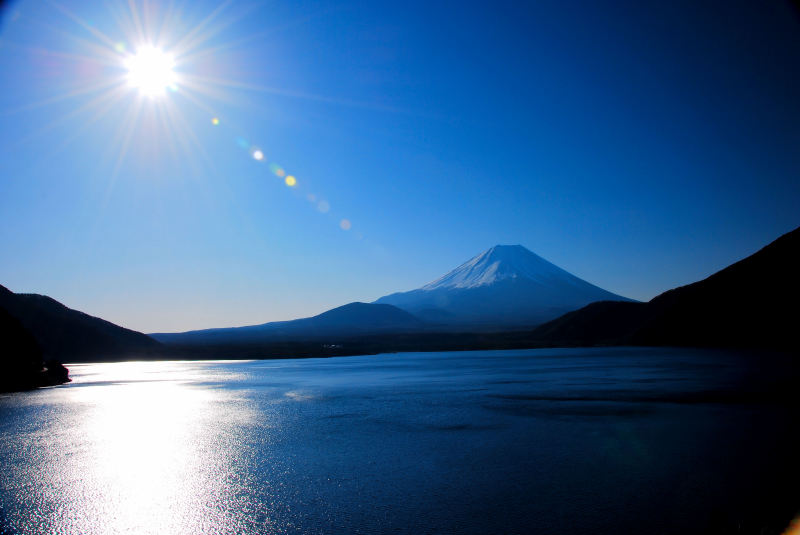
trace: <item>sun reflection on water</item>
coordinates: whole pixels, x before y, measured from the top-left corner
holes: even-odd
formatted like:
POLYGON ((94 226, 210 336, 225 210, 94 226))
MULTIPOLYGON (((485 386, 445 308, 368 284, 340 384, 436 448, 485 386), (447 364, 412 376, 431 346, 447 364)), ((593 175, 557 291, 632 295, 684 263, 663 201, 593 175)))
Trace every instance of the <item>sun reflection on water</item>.
POLYGON ((169 383, 146 383, 117 385, 90 390, 89 402, 96 404, 93 417, 88 420, 86 431, 96 449, 97 456, 93 468, 103 487, 112 491, 109 497, 115 504, 114 522, 119 528, 140 524, 143 520, 156 526, 168 524, 172 508, 181 504, 175 500, 184 493, 182 487, 200 467, 202 442, 198 443, 192 431, 208 400, 206 393, 169 383))
MULTIPOLYGON (((72 388, 62 389, 78 409, 62 423, 58 436, 42 435, 37 441, 45 454, 34 475, 43 494, 32 497, 41 516, 35 533, 134 533, 138 534, 189 533, 233 533, 254 529, 243 524, 256 520, 241 513, 254 505, 248 500, 246 467, 250 453, 240 431, 256 418, 248 403, 225 390, 206 386, 199 388, 191 383, 192 374, 174 372, 170 363, 127 363, 104 370, 102 365, 90 365, 72 388), (49 451, 46 442, 51 440, 63 450, 66 436, 73 447, 67 451, 49 451), (130 380, 118 382, 121 375, 130 380)), ((260 414, 262 420, 270 418, 268 414, 260 414)))

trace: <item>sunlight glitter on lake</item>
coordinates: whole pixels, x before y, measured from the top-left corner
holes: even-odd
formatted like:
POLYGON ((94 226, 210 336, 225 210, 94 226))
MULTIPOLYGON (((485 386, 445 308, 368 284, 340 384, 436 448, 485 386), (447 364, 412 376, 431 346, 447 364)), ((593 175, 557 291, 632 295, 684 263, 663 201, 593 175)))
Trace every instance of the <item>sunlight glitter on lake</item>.
MULTIPOLYGON (((212 527, 215 532, 237 532, 237 524, 246 505, 237 501, 245 484, 238 466, 244 451, 238 431, 256 417, 246 403, 219 389, 188 386, 187 381, 196 378, 190 369, 176 370, 174 363, 124 363, 113 365, 94 365, 88 376, 80 377, 80 366, 75 366, 78 378, 75 385, 57 397, 69 397, 76 409, 38 438, 40 462, 28 468, 42 484, 38 488, 42 494, 31 496, 41 517, 38 526, 41 532, 78 533, 202 533, 212 527)), ((260 413, 260 420, 269 420, 269 413, 260 413)))
POLYGON ((69 365, 74 383, 53 388, 0 396, 0 533, 50 534, 173 533, 187 534, 338 533, 645 533, 660 525, 675 533, 709 533, 709 526, 767 526, 773 523, 775 504, 797 478, 795 411, 729 395, 752 362, 733 353, 676 349, 598 348, 401 354, 315 359, 232 362, 206 361, 69 365))

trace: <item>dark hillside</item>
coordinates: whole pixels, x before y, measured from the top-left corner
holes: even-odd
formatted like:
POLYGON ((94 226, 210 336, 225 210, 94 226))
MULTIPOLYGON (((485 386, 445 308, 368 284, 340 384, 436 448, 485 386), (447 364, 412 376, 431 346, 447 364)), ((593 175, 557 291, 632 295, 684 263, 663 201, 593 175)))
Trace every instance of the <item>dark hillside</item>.
POLYGON ((36 294, 16 294, 0 285, 0 305, 26 329, 33 335, 45 359, 56 359, 62 362, 79 360, 84 361, 100 359, 127 357, 159 350, 160 344, 144 334, 121 327, 109 322, 69 308, 49 297, 36 294))
POLYGON ((795 229, 779 238, 754 254, 698 282, 668 291, 643 304, 606 302, 595 303, 540 326, 532 332, 532 339, 546 345, 605 345, 609 344, 738 347, 757 347, 795 351, 800 349, 797 330, 800 298, 800 229, 795 229))

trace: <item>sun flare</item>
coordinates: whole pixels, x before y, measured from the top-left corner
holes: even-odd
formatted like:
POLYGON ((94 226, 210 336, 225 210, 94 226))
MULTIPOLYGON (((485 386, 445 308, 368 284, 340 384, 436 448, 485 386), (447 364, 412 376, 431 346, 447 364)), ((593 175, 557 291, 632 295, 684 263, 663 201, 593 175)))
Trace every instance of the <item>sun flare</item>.
POLYGON ((167 88, 174 88, 177 78, 174 69, 174 58, 162 50, 152 46, 147 46, 139 49, 125 60, 125 66, 128 72, 127 79, 130 86, 136 88, 143 96, 155 97, 163 94, 167 88))
POLYGON ((111 17, 101 25, 60 4, 53 14, 65 18, 61 23, 76 24, 76 33, 64 33, 76 46, 63 51, 32 47, 31 52, 48 58, 75 77, 63 89, 27 107, 33 109, 68 100, 75 104, 40 128, 37 135, 79 116, 83 119, 81 126, 62 139, 55 150, 60 150, 84 135, 85 130, 102 120, 119 120, 117 127, 104 145, 108 158, 111 183, 122 173, 130 172, 130 154, 148 151, 154 165, 164 157, 191 167, 191 173, 204 174, 214 163, 206 143, 219 141, 218 133, 227 132, 242 152, 262 165, 262 171, 276 177, 290 189, 301 192, 321 214, 331 211, 330 202, 309 191, 310 182, 291 173, 296 171, 268 159, 266 150, 233 132, 234 124, 220 117, 226 106, 239 106, 251 97, 239 98, 240 91, 349 106, 364 107, 364 103, 342 101, 322 95, 305 94, 227 77, 226 72, 242 72, 239 56, 250 40, 260 38, 261 32, 243 36, 232 27, 248 16, 250 8, 229 0, 207 13, 183 13, 170 3, 111 0, 107 3, 111 17), (218 131, 210 138, 196 128, 197 112, 218 131))

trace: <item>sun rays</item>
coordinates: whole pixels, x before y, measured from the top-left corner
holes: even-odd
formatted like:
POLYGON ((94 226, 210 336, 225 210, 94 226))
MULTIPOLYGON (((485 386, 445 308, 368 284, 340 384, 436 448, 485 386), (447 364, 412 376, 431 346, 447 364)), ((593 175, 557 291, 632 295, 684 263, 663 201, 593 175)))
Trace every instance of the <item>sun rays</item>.
MULTIPOLYGON (((225 120, 221 106, 242 106, 238 91, 266 93, 278 96, 325 102, 334 105, 353 106, 351 102, 255 84, 246 79, 234 79, 206 65, 207 60, 224 49, 228 54, 250 39, 231 30, 254 6, 241 8, 230 0, 190 23, 185 11, 174 3, 162 4, 118 0, 105 4, 113 24, 102 26, 63 5, 51 2, 53 18, 49 21, 33 20, 28 22, 48 28, 71 45, 66 48, 27 47, 27 53, 59 63, 61 69, 71 74, 42 98, 0 113, 12 115, 36 109, 59 108, 59 112, 50 114, 50 119, 19 140, 20 144, 35 143, 48 131, 75 124, 51 149, 60 151, 83 139, 84 135, 101 120, 113 115, 115 123, 108 121, 112 131, 100 150, 105 152, 110 171, 107 178, 106 195, 113 189, 119 173, 130 161, 131 149, 146 147, 198 172, 201 165, 214 169, 207 136, 200 135, 198 124, 204 123, 218 132, 213 138, 224 144, 226 136, 232 150, 238 150, 257 164, 263 164, 264 176, 273 178, 299 198, 308 200, 316 213, 332 218, 337 228, 348 231, 352 228, 350 219, 334 215, 328 200, 309 189, 310 182, 274 162, 270 149, 248 141, 239 133, 245 129, 225 120), (225 35, 235 35, 229 42, 225 42, 225 35)), ((354 230, 353 235, 361 240, 362 234, 354 230)))

